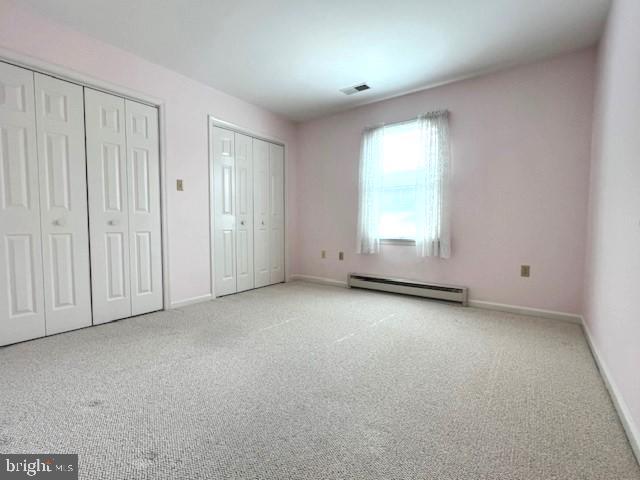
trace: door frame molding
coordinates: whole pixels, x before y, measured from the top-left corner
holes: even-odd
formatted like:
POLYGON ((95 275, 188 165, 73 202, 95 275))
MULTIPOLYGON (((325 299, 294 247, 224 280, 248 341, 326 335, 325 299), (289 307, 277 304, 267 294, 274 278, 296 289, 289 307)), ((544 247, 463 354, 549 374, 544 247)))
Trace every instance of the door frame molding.
POLYGON ((215 292, 214 237, 214 185, 213 170, 214 162, 212 137, 214 127, 222 128, 274 144, 282 146, 284 150, 283 180, 284 188, 284 229, 283 233, 284 247, 285 252, 283 260, 284 264, 285 282, 289 281, 289 277, 287 274, 287 212, 287 159, 288 143, 280 139, 224 120, 210 113, 207 117, 208 147, 209 183, 209 233, 210 279, 211 285, 210 292, 211 298, 217 298, 215 292))
POLYGON ((159 158, 160 164, 160 194, 162 258, 163 310, 171 309, 169 249, 168 227, 167 182, 166 111, 166 103, 164 99, 160 98, 79 72, 70 68, 54 64, 20 53, 0 47, 0 61, 65 81, 144 104, 158 109, 159 158))

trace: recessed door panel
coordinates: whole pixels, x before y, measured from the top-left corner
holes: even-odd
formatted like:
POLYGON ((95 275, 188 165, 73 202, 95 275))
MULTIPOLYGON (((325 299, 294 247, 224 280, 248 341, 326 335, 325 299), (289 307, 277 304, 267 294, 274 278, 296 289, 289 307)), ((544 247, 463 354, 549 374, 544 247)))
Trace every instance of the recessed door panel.
POLYGON ((254 176, 253 180, 254 196, 254 269, 255 287, 265 286, 270 284, 269 242, 269 223, 270 219, 269 212, 269 143, 253 138, 254 176))
POLYGON ((27 234, 14 234, 6 236, 8 266, 9 266, 7 273, 9 278, 10 298, 9 312, 12 317, 36 313, 35 283, 36 278, 33 243, 33 239, 31 235, 27 234))
POLYGON ((153 292, 153 273, 152 250, 152 237, 151 232, 136 232, 136 252, 137 268, 138 274, 136 279, 137 281, 137 292, 140 294, 147 294, 153 292))
MULTIPOLYGON (((226 255, 224 259, 222 279, 232 279, 234 275, 235 268, 234 267, 234 260, 232 255, 226 255)), ((229 252, 233 252, 234 248, 234 230, 224 230, 222 233, 223 243, 223 247, 224 251, 229 252)))
POLYGON ((3 207, 7 209, 11 208, 29 210, 32 186, 30 183, 29 166, 30 161, 27 144, 28 138, 28 132, 26 127, 4 126, 0 128, 0 152, 2 164, 3 186, 3 207))
MULTIPOLYGON (((101 105, 98 107, 99 115, 99 124, 98 128, 106 135, 113 134, 118 137, 123 133, 120 126, 123 121, 123 114, 122 109, 118 102, 115 102, 111 105, 101 105)), ((115 96, 114 99, 123 100, 115 96)))
POLYGON ((254 260, 253 233, 253 147, 252 138, 235 132, 235 159, 236 227, 236 279, 238 292, 254 288, 254 279, 253 264, 254 260))
POLYGON ((270 284, 284 282, 285 278, 284 271, 284 149, 281 145, 269 144, 269 206, 270 218, 269 222, 270 230, 269 247, 270 245, 270 284))
POLYGON ((232 131, 214 126, 212 133, 211 144, 213 159, 213 169, 214 195, 212 208, 213 212, 214 238, 214 261, 215 295, 220 296, 237 292, 236 273, 236 244, 235 240, 236 222, 236 210, 235 147, 235 135, 232 131))
POLYGON ((137 315, 162 309, 163 304, 160 188, 158 109, 132 101, 125 100, 126 118, 125 123, 126 129, 127 169, 129 206, 130 256, 131 300, 132 314, 137 315))
MULTIPOLYGON (((74 262, 74 254, 73 235, 68 233, 62 233, 49 235, 49 245, 52 270, 52 287, 53 293, 52 306, 51 310, 67 309, 76 306, 76 284, 74 262)), ((49 315, 46 322, 50 322, 49 315)))
POLYGON ((122 157, 122 145, 114 144, 104 142, 101 147, 102 180, 103 184, 102 188, 104 201, 104 212, 122 212, 123 194, 122 182, 124 178, 121 171, 121 167, 124 163, 122 157))
POLYGON ((132 111, 130 117, 131 126, 130 133, 130 138, 133 140, 142 140, 142 141, 151 139, 150 132, 153 128, 149 128, 151 124, 156 123, 152 121, 151 122, 147 112, 143 112, 137 113, 132 111))
POLYGON ((89 242, 87 200, 85 141, 84 128, 84 103, 82 87, 74 84, 36 73, 35 80, 36 117, 37 121, 42 233, 46 328, 48 335, 91 325, 91 299, 89 265, 89 242))
POLYGON ((104 272, 106 275, 108 288, 107 297, 108 302, 126 298, 127 292, 127 283, 126 278, 128 274, 125 269, 126 259, 125 260, 126 251, 124 247, 125 242, 123 233, 119 232, 110 232, 105 234, 106 268, 104 272))
POLYGON ((238 194, 238 201, 237 205, 238 211, 238 215, 247 215, 251 213, 248 208, 248 201, 252 199, 252 189, 249 189, 248 181, 249 173, 249 167, 237 165, 236 170, 236 180, 237 178, 236 186, 238 194))
POLYGON ((66 210, 70 210, 71 186, 69 159, 69 137, 65 134, 47 132, 44 128, 39 132, 44 138, 44 152, 43 166, 45 170, 47 182, 44 184, 47 190, 45 199, 48 198, 47 210, 54 208, 58 208, 66 210))
MULTIPOLYGON (((68 92, 54 90, 45 85, 41 85, 42 88, 35 95, 40 95, 40 99, 37 99, 37 103, 41 106, 40 110, 40 115, 45 119, 63 123, 69 122, 69 99, 68 92)), ((39 77, 45 77, 40 79, 40 83, 48 83, 55 88, 66 83, 58 83, 59 81, 50 77, 46 77, 38 74, 39 77), (51 78, 51 82, 47 81, 51 78)), ((70 90, 76 89, 72 87, 70 90)))
POLYGON ((91 246, 91 276, 93 315, 93 323, 97 324, 132 316, 130 270, 129 202, 127 186, 126 143, 125 131, 123 127, 125 120, 125 102, 122 98, 85 88, 86 129, 90 240, 91 246))
POLYGON ((237 230, 237 247, 238 251, 237 260, 237 272, 238 278, 245 276, 249 274, 249 264, 248 260, 247 255, 242 255, 238 252, 247 252, 249 249, 249 245, 248 234, 247 230, 237 230))
POLYGON ((29 83, 32 79, 33 72, 3 63, 0 66, 2 76, 0 79, 0 109, 8 114, 13 113, 26 113, 33 110, 33 102, 31 96, 32 87, 29 83), (31 79, 27 78, 31 75, 31 79))
POLYGON ((45 335, 45 329, 40 212, 34 93, 34 76, 33 72, 0 62, 0 346, 45 335))
POLYGON ((149 152, 145 149, 136 148, 132 149, 133 159, 133 180, 132 184, 134 191, 134 212, 146 214, 150 213, 150 198, 151 194, 150 190, 149 167, 149 152))
POLYGON ((226 215, 233 215, 233 196, 234 188, 232 183, 234 175, 234 168, 228 165, 222 166, 222 213, 226 215))

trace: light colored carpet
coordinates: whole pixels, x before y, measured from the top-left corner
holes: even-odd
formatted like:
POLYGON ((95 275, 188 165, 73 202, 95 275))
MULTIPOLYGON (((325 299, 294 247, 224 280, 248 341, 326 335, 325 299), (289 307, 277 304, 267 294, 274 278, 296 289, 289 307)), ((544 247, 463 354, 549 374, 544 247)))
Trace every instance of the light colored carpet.
POLYGON ((158 313, 0 349, 0 451, 11 453, 46 452, 80 454, 81 478, 94 480, 169 479, 583 479, 613 480, 640 479, 640 472, 578 325, 452 306, 404 296, 295 283, 265 288, 174 311, 158 313))

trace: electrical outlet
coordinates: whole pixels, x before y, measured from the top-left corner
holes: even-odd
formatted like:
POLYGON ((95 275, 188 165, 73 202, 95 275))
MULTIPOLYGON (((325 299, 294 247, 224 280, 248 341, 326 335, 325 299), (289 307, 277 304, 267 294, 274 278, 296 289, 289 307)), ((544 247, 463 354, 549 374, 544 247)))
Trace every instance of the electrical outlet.
POLYGON ((176 185, 177 191, 183 191, 183 180, 181 179, 177 179, 176 181, 176 185))
POLYGON ((521 269, 520 273, 521 277, 530 277, 530 266, 528 265, 521 265, 521 269))
POLYGON ((324 259, 326 258, 326 252, 327 251, 323 250, 321 252, 321 258, 324 259))
POLYGON ((344 254, 341 250, 341 252, 339 252, 339 259, 340 261, 344 260, 344 254))

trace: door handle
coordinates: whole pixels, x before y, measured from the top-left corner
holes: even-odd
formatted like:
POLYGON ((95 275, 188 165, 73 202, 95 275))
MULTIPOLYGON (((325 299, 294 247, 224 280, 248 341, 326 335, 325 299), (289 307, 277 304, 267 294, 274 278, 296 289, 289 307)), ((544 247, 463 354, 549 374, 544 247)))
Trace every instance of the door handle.
POLYGON ((66 223, 64 219, 57 219, 53 221, 53 225, 56 226, 65 226, 65 222, 66 223))
POLYGON ((245 224, 244 220, 243 220, 239 223, 243 226, 245 225, 245 224))
POLYGON ((118 225, 119 222, 116 220, 109 220, 107 225, 114 226, 118 225))

